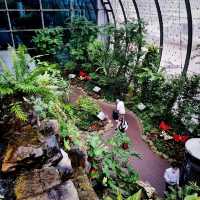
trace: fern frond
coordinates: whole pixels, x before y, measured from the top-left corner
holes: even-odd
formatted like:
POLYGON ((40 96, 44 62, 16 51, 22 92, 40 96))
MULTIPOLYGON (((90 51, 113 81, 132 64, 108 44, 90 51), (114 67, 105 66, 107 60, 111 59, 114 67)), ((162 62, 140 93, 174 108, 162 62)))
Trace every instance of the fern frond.
POLYGON ((26 83, 18 83, 20 84, 16 84, 16 88, 17 90, 22 92, 24 93, 31 94, 35 94, 46 95, 50 93, 50 92, 47 88, 39 87, 29 83, 25 84, 26 83))
POLYGON ((13 67, 15 71, 16 80, 23 80, 23 79, 27 73, 29 69, 26 63, 26 47, 24 46, 19 46, 17 50, 16 50, 13 48, 11 48, 11 52, 13 64, 13 67))
POLYGON ((0 85, 0 95, 4 96, 5 95, 10 95, 14 93, 14 92, 11 88, 4 86, 0 85))
POLYGON ((11 104, 11 112, 15 114, 16 118, 20 119, 20 120, 25 122, 26 121, 28 120, 28 116, 27 115, 22 109, 21 105, 20 104, 22 103, 19 102, 15 102, 17 103, 11 104))

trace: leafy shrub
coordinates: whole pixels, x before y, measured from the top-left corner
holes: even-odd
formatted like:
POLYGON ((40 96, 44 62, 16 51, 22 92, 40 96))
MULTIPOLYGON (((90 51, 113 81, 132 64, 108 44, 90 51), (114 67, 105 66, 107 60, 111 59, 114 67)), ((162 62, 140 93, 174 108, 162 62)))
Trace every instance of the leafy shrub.
POLYGON ((175 189, 171 188, 171 192, 167 193, 166 198, 166 200, 185 200, 192 199, 197 200, 199 199, 198 195, 200 195, 200 189, 198 185, 194 183, 190 183, 190 184, 179 188, 178 191, 175 189))
POLYGON ((6 103, 8 106, 10 102, 11 110, 11 111, 15 113, 17 117, 18 118, 24 121, 28 117, 25 117, 26 113, 22 114, 22 106, 20 109, 20 105, 21 105, 23 100, 23 96, 39 95, 43 97, 45 97, 53 95, 47 88, 40 85, 38 83, 36 80, 40 74, 44 73, 44 68, 36 68, 32 70, 31 71, 29 67, 26 58, 27 49, 23 46, 19 46, 18 50, 11 49, 12 58, 13 64, 13 69, 11 69, 5 64, 3 60, 0 59, 0 63, 2 68, 2 72, 0 75, 0 95, 1 97, 6 99, 6 103), (9 98, 11 102, 8 101, 9 98))
POLYGON ((88 155, 91 160, 91 164, 93 168, 97 168, 98 161, 103 158, 107 151, 107 149, 103 143, 101 138, 98 134, 94 133, 90 135, 87 138, 88 154, 88 155))
POLYGON ((68 61, 68 62, 64 64, 64 69, 71 72, 75 72, 74 71, 76 68, 76 63, 75 63, 72 61, 68 61))
POLYGON ((98 27, 93 23, 89 21, 85 18, 81 17, 78 18, 76 17, 69 23, 66 24, 66 27, 69 28, 70 33, 69 40, 68 44, 67 44, 69 52, 69 59, 76 63, 79 65, 86 63, 87 63, 88 59, 87 48, 89 43, 94 40, 97 36, 98 31, 98 27))
POLYGON ((85 112, 91 115, 97 116, 96 115, 100 112, 100 108, 98 104, 96 103, 90 98, 86 96, 82 96, 84 97, 80 97, 77 101, 78 106, 80 110, 85 112))
POLYGON ((47 29, 40 30, 36 32, 36 36, 33 37, 33 41, 35 45, 38 49, 38 50, 43 53, 47 53, 54 54, 55 53, 63 47, 63 29, 61 28, 56 28, 52 29, 46 28, 47 29))
POLYGON ((20 46, 17 50, 11 49, 13 60, 13 69, 9 69, 9 67, 1 60, 0 60, 3 73, 0 76, 0 94, 3 99, 3 101, 6 100, 5 103, 8 107, 11 107, 11 112, 15 113, 17 118, 21 119, 23 121, 27 119, 26 114, 21 112, 23 111, 22 107, 25 102, 27 104, 32 103, 27 99, 34 97, 31 100, 34 106, 38 103, 37 108, 44 117, 47 115, 44 116, 45 106, 48 107, 48 111, 54 116, 60 113, 62 119, 65 115, 62 111, 62 106, 61 101, 62 97, 66 94, 69 89, 69 84, 65 81, 62 78, 59 71, 57 70, 57 66, 52 64, 50 65, 45 62, 39 62, 37 66, 31 70, 27 61, 26 56, 26 49, 24 46, 20 46), (29 98, 24 100, 24 97, 29 98))
POLYGON ((72 120, 68 120, 67 122, 63 121, 60 122, 60 127, 61 135, 66 142, 68 140, 72 143, 69 145, 75 145, 82 146, 81 140, 80 139, 80 135, 79 131, 75 125, 74 121, 72 120))
POLYGON ((110 148, 105 148, 99 136, 92 135, 89 139, 89 152, 93 159, 93 167, 99 170, 98 172, 98 176, 95 177, 97 182, 99 182, 105 186, 105 187, 110 188, 110 193, 115 196, 118 190, 126 197, 134 193, 137 187, 137 186, 133 184, 137 182, 138 176, 137 174, 129 164, 129 158, 133 156, 139 156, 131 150, 130 145, 131 145, 130 140, 126 134, 118 132, 110 139, 106 143, 110 148), (124 144, 128 145, 129 148, 123 148, 124 144))

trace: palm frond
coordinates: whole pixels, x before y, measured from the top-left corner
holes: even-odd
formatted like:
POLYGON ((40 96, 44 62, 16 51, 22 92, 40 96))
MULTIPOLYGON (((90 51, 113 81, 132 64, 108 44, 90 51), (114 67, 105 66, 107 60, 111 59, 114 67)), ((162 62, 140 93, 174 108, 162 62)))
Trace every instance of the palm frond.
POLYGON ((11 112, 15 114, 16 118, 20 119, 22 121, 27 121, 28 119, 28 117, 26 113, 22 110, 21 103, 19 102, 15 102, 17 103, 11 104, 11 112))

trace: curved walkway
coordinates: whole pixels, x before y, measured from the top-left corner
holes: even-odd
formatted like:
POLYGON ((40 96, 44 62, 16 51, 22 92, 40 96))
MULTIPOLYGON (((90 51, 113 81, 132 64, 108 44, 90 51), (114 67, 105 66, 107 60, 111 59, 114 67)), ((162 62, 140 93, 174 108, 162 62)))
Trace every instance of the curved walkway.
MULTIPOLYGON (((164 171, 169 165, 169 163, 165 160, 159 157, 159 156, 152 152, 148 145, 143 141, 141 137, 142 131, 140 124, 136 116, 130 111, 128 111, 125 117, 129 125, 129 127, 127 131, 127 133, 131 140, 133 144, 133 149, 137 152, 142 155, 142 159, 135 158, 131 163, 133 166, 135 170, 139 172, 140 178, 142 181, 146 181, 150 183, 156 190, 159 196, 163 197, 163 191, 164 193, 165 186, 163 178, 164 171)), ((98 102, 102 109, 104 113, 108 115, 111 120, 112 118, 112 112, 115 107, 114 105, 102 101, 98 101, 98 102)), ((69 98, 72 102, 76 100, 78 96, 82 95, 82 93, 80 89, 76 88, 73 92, 73 95, 69 98)), ((106 137, 111 135, 115 132, 112 130, 107 133, 106 132, 106 137)), ((113 121, 113 124, 115 124, 115 121, 113 121)))

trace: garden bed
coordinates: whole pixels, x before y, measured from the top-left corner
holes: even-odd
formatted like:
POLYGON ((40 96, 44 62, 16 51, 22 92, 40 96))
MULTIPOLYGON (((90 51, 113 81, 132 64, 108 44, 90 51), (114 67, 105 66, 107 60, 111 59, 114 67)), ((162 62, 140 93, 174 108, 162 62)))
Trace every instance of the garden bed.
POLYGON ((168 140, 164 140, 164 138, 157 132, 152 132, 146 135, 143 135, 143 140, 148 143, 150 147, 155 153, 159 155, 163 158, 166 159, 171 162, 175 160, 179 162, 182 162, 184 158, 185 147, 184 143, 180 142, 177 142, 172 139, 168 140))

